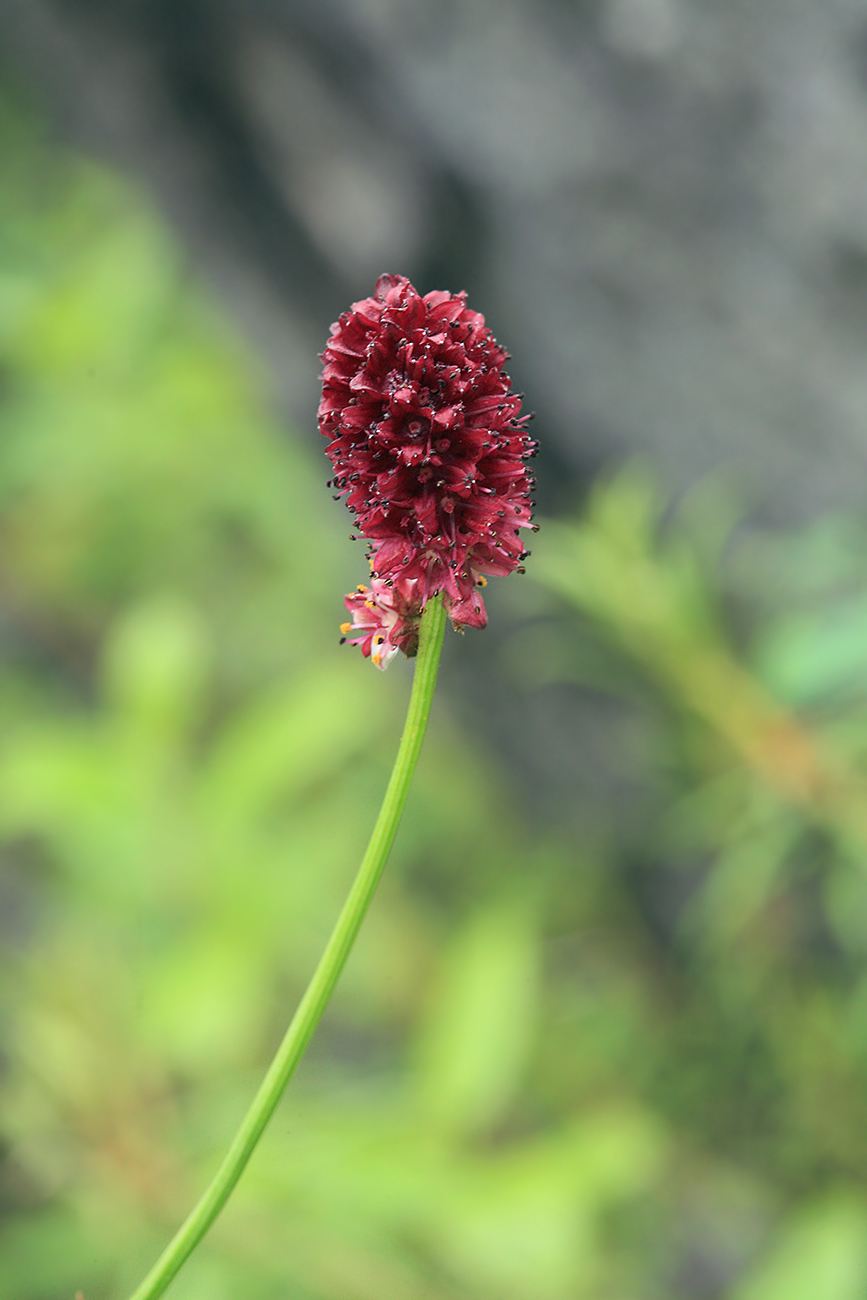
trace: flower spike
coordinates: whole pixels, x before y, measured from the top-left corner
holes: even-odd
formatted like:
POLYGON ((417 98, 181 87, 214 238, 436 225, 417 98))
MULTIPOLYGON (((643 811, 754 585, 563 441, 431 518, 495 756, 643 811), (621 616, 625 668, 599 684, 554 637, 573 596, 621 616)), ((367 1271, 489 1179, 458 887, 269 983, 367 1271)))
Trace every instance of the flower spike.
POLYGON ((319 424, 336 474, 330 484, 346 501, 359 534, 370 542, 371 588, 345 597, 353 622, 340 630, 382 669, 399 649, 412 656, 416 647, 418 619, 429 599, 440 592, 454 627, 484 627, 487 617, 480 590, 489 575, 503 576, 518 569, 526 555, 519 530, 532 526, 532 479, 525 462, 537 449, 524 427, 529 417, 520 415, 521 396, 513 393, 504 366, 507 358, 480 315, 466 307, 466 294, 435 291, 422 297, 404 276, 382 275, 373 296, 356 303, 334 323, 324 354, 319 424))

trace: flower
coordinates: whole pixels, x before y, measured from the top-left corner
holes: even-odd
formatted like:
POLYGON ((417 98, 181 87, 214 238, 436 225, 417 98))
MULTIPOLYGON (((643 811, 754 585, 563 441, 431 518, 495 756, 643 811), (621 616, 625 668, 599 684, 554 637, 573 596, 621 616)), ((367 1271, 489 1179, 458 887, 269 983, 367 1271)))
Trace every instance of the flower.
POLYGON ((383 580, 374 578, 369 587, 359 583, 356 591, 346 596, 344 602, 352 617, 352 621, 341 624, 342 639, 361 646, 363 655, 371 658, 376 667, 385 670, 398 651, 402 650, 410 657, 415 655, 418 643, 418 625, 420 607, 411 594, 409 601, 404 599, 400 584, 388 586, 383 580))
MULTIPOLYGON (((441 592, 453 625, 483 627, 488 619, 480 591, 489 575, 503 576, 519 568, 526 555, 519 531, 532 525, 532 477, 525 462, 537 449, 524 428, 520 395, 513 393, 504 365, 508 358, 477 312, 467 309, 465 293, 430 292, 422 298, 405 277, 382 275, 373 296, 355 304, 334 324, 325 350, 319 424, 336 474, 330 483, 346 500, 360 534, 369 541, 372 586, 361 603, 369 612, 362 616, 356 595, 346 598, 358 631, 374 627, 366 599, 372 601, 378 622, 371 636, 383 635, 380 658, 393 657, 395 645, 413 653, 412 624, 431 597, 441 592)), ((370 654, 366 636, 349 638, 370 654)))

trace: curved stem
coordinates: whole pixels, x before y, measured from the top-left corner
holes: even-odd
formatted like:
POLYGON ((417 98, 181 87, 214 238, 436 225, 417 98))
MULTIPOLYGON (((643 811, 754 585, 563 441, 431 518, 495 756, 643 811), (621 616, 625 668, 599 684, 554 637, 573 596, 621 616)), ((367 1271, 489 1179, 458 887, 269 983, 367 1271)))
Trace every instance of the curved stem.
POLYGON ((440 596, 427 603, 421 622, 420 641, 406 723, 393 770, 374 830, 354 883, 315 972, 258 1091, 210 1185, 142 1283, 133 1294, 130 1300, 154 1300, 162 1294, 210 1227, 233 1191, 305 1050, 321 1018, 354 943, 394 840, 424 737, 436 681, 446 619, 440 596))

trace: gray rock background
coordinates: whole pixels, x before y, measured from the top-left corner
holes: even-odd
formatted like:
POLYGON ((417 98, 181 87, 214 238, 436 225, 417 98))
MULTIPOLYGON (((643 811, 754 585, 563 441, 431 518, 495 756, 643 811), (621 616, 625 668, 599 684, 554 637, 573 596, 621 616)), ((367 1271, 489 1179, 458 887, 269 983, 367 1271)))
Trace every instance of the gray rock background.
POLYGON ((7 76, 31 88, 63 136, 143 177, 272 369, 277 399, 310 436, 316 399, 315 359, 330 320, 386 268, 406 272, 422 287, 464 287, 514 354, 514 376, 540 415, 542 507, 553 507, 605 461, 646 452, 675 487, 720 465, 747 490, 756 511, 781 520, 862 497, 867 475, 867 14, 856 0, 397 0, 5 0, 0 5, 0 55, 7 76))

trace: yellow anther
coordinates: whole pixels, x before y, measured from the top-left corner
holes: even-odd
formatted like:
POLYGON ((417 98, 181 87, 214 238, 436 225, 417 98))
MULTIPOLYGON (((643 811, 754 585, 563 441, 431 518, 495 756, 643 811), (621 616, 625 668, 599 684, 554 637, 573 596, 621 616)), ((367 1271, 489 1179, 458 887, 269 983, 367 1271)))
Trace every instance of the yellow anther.
POLYGON ((477 585, 484 588, 487 584, 487 579, 484 575, 480 575, 477 580, 477 585))
POLYGON ((374 602, 370 600, 366 600, 364 603, 367 608, 373 609, 376 607, 374 602))
POLYGON ((349 622, 345 622, 340 625, 340 630, 343 635, 348 634, 352 629, 353 625, 349 622))

